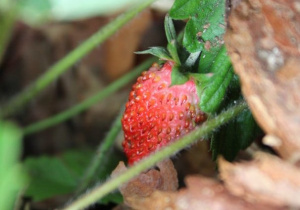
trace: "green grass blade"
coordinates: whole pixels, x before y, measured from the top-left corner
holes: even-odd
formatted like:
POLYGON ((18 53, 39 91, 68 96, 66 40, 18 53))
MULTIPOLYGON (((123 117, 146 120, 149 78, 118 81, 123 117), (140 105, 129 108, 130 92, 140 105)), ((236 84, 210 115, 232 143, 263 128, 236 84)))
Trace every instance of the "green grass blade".
MULTIPOLYGON (((0 53, 0 63, 1 63, 3 56, 9 42, 11 35, 13 29, 14 23, 17 17, 18 8, 18 4, 14 1, 7 1, 7 3, 6 7, 10 7, 8 8, 0 8, 0 53)), ((0 3, 0 7, 5 5, 1 4, 0 3)))

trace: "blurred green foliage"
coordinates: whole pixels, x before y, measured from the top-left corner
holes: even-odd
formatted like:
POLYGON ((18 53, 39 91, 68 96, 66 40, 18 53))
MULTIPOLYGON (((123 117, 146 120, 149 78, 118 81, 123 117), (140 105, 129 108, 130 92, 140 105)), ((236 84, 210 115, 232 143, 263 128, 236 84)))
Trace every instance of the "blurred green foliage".
POLYGON ((33 25, 39 25, 44 23, 48 21, 69 21, 86 18, 102 15, 109 15, 117 12, 137 2, 137 0, 118 0, 114 1, 96 0, 75 1, 71 0, 20 0, 19 14, 21 19, 27 23, 33 25))
MULTIPOLYGON (((25 193, 26 196, 32 197, 34 201, 39 201, 50 198, 55 196, 64 194, 73 193, 76 189, 78 184, 81 180, 82 176, 85 172, 94 154, 94 151, 89 149, 80 149, 76 150, 70 150, 64 153, 57 157, 43 156, 36 158, 37 157, 25 159, 25 166, 31 178, 31 181, 25 193)), ((116 166, 121 158, 121 157, 117 155, 113 155, 104 165, 102 165, 101 172, 97 173, 97 177, 98 181, 104 181, 108 177, 110 173, 116 166)), ((110 194, 100 203, 115 202, 121 202, 122 200, 119 194, 110 194)))
POLYGON ((21 153, 22 145, 21 141, 22 133, 19 128, 12 124, 8 122, 0 122, 0 196, 0 210, 12 210, 17 202, 18 197, 20 193, 26 186, 28 182, 28 178, 27 174, 19 160, 21 153))

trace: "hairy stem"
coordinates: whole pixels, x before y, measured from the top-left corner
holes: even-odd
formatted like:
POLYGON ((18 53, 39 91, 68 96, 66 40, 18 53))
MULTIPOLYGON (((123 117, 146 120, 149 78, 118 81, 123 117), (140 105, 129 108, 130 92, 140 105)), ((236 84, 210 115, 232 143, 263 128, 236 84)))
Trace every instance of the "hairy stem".
POLYGON ((247 104, 245 102, 241 102, 236 105, 221 113, 217 116, 213 118, 208 120, 202 125, 187 135, 186 135, 177 141, 163 148, 159 151, 144 159, 135 165, 130 168, 125 172, 119 176, 111 179, 99 186, 93 189, 86 194, 71 203, 64 208, 64 210, 77 210, 85 208, 90 205, 102 198, 106 195, 115 190, 121 185, 136 176, 143 171, 153 166, 160 161, 161 161, 177 152, 186 147, 190 144, 197 141, 197 140, 213 131, 213 130, 226 123, 235 117, 245 109, 247 108, 247 104))
POLYGON ((89 98, 65 111, 62 112, 54 116, 33 124, 28 126, 24 128, 23 133, 24 131, 24 135, 28 135, 42 130, 58 124, 74 116, 87 109, 96 103, 97 103, 110 95, 116 91, 123 86, 127 84, 133 79, 137 77, 141 72, 149 67, 156 59, 155 58, 151 58, 146 61, 128 73, 99 92, 89 98))
POLYGON ((115 20, 108 24, 97 32, 71 52, 47 70, 43 75, 21 92, 13 98, 6 104, 0 109, 0 117, 7 117, 17 112, 33 98, 46 88, 50 84, 66 71, 74 64, 97 46, 107 39, 114 33, 122 26, 126 24, 127 22, 133 18, 140 12, 156 0, 146 0, 144 1, 140 1, 141 3, 136 6, 125 13, 116 18, 115 20))

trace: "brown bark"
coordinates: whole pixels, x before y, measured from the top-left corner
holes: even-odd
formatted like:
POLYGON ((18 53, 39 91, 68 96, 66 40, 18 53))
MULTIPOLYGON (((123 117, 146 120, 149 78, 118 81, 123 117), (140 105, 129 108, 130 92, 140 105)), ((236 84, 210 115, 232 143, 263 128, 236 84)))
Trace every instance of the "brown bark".
POLYGON ((273 205, 282 208, 287 206, 296 208, 300 208, 300 200, 298 199, 300 195, 300 172, 298 168, 291 164, 278 158, 278 157, 264 153, 257 153, 254 161, 241 163, 228 163, 224 158, 219 159, 220 177, 224 182, 226 187, 232 194, 245 199, 250 202, 264 203, 268 205, 273 205))
POLYGON ((236 72, 239 76, 241 81, 243 93, 256 119, 265 132, 276 139, 276 144, 272 145, 283 158, 288 159, 298 160, 300 155, 300 66, 300 15, 299 2, 290 0, 244 0, 232 12, 229 18, 228 30, 225 36, 225 41, 236 72))

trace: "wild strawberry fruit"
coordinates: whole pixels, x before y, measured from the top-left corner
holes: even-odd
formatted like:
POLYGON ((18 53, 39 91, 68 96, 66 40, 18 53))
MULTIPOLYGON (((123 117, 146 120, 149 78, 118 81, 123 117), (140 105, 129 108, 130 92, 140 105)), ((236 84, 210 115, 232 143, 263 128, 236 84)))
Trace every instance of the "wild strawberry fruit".
POLYGON ((199 108, 199 99, 196 88, 195 82, 191 79, 184 84, 171 86, 171 74, 174 63, 168 60, 161 69, 158 64, 154 64, 147 72, 143 72, 134 85, 130 93, 129 100, 126 105, 126 109, 122 119, 122 124, 125 139, 122 144, 130 165, 171 142, 176 140, 193 129, 199 124, 206 120, 206 116, 199 108))

